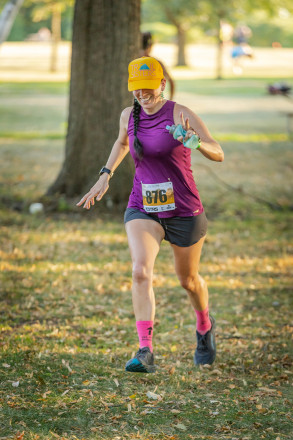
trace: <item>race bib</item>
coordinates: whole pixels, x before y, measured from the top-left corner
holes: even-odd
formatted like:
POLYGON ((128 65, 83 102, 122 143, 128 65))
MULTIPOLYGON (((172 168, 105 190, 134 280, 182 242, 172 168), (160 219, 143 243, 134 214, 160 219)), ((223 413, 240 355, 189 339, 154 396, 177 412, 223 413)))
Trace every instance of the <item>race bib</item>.
POLYGON ((159 212, 173 210, 176 208, 175 205, 173 185, 171 181, 167 182, 154 184, 142 184, 143 207, 145 211, 150 213, 155 212, 159 212))

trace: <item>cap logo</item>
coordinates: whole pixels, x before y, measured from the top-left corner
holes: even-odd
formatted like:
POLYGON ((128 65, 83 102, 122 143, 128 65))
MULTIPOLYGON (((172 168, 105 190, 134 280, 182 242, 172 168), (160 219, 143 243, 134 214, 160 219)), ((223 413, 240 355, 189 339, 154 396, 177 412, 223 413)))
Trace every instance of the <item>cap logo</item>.
POLYGON ((156 69, 152 62, 149 66, 146 64, 141 64, 143 65, 139 66, 136 64, 131 65, 130 67, 129 78, 132 79, 140 79, 138 78, 151 79, 156 78, 156 69))

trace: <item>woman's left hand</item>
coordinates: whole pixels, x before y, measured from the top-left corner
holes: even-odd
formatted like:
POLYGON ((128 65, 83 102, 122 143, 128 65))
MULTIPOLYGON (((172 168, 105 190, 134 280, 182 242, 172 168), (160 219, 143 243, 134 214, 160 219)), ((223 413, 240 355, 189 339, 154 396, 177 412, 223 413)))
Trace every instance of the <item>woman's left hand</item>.
POLYGON ((189 125, 189 120, 188 116, 185 120, 183 113, 184 112, 180 112, 181 125, 186 132, 185 138, 182 137, 184 136, 180 136, 176 139, 181 142, 183 142, 182 143, 187 141, 189 139, 195 134, 197 134, 195 130, 189 125))

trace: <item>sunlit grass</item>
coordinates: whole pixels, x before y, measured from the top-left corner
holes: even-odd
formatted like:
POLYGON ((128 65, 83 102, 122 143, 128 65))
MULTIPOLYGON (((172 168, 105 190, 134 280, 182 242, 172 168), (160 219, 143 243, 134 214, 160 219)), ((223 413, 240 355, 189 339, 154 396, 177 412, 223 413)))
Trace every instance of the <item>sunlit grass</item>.
MULTIPOLYGON (((192 363, 195 344, 195 316, 186 294, 180 286, 174 271, 172 252, 168 244, 164 242, 156 262, 154 283, 157 305, 154 342, 158 372, 154 375, 128 375, 124 370, 125 363, 137 349, 137 338, 131 298, 132 269, 122 215, 111 211, 102 215, 97 206, 90 212, 75 209, 74 200, 65 213, 60 203, 53 212, 43 196, 49 184, 55 179, 63 159, 64 145, 61 129, 52 127, 63 124, 63 111, 48 118, 49 130, 24 132, 20 127, 23 122, 17 111, 15 135, 9 125, 13 121, 0 122, 2 132, 11 136, 0 139, 1 176, 0 181, 0 336, 0 431, 2 440, 82 440, 201 440, 205 439, 286 440, 291 438, 292 414, 290 410, 292 403, 292 265, 293 261, 292 216, 292 147, 287 135, 279 131, 266 134, 264 130, 241 134, 230 120, 231 129, 217 132, 225 152, 225 162, 220 164, 208 162, 195 151, 192 166, 209 221, 209 226, 200 269, 209 286, 211 311, 217 322, 218 355, 214 366, 196 369, 192 363), (29 213, 30 202, 44 201, 44 212, 36 216, 29 213), (277 203, 277 209, 268 208, 266 200, 277 203), (157 395, 157 401, 147 396, 149 390, 157 395)), ((18 85, 20 94, 24 99, 32 91, 18 85)), ((266 112, 259 112, 259 119, 266 124, 266 112)), ((59 87, 51 95, 59 94, 59 87)))

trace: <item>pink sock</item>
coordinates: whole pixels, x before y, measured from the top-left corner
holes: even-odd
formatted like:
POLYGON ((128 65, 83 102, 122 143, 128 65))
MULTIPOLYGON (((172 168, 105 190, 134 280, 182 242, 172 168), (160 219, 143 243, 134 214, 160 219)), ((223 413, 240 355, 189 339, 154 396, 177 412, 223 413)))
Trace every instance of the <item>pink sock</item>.
POLYGON ((139 338, 139 344, 140 348, 145 347, 149 347, 149 348, 152 353, 153 349, 152 344, 153 325, 153 321, 136 321, 136 325, 139 338))
POLYGON ((204 334, 211 329, 211 322, 209 316, 209 307, 207 306, 205 310, 201 311, 194 309, 197 317, 197 321, 196 328, 198 332, 199 333, 203 335, 204 334))

